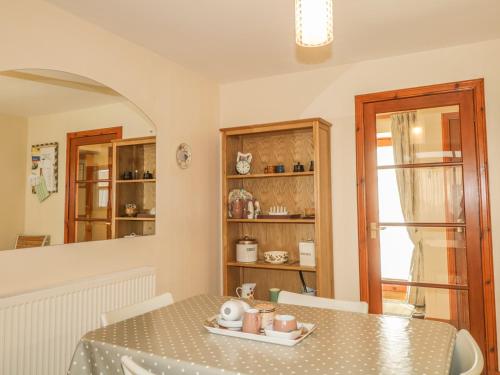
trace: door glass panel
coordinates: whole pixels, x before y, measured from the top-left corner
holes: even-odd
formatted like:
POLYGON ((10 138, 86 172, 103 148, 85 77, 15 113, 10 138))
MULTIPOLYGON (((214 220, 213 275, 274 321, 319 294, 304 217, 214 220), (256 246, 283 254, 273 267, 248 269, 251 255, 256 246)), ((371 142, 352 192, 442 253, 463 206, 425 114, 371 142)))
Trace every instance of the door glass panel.
POLYGON ((382 227, 379 231, 381 259, 381 275, 383 279, 399 280, 441 284, 452 284, 467 285, 466 237, 464 228, 446 228, 408 227, 398 226, 396 227, 382 227))
POLYGON ((402 223, 406 222, 443 223, 464 223, 462 166, 454 166, 452 167, 437 167, 382 169, 378 169, 379 222, 393 222, 402 223))
POLYGON ((454 106, 430 108, 413 111, 377 114, 376 123, 377 145, 377 152, 385 154, 383 158, 378 158, 378 166, 401 164, 411 164, 445 162, 460 162, 462 158, 462 151, 459 112, 459 105, 454 106))
POLYGON ((382 284, 383 298, 383 314, 443 321, 452 324, 459 329, 470 329, 469 319, 468 292, 465 290, 456 290, 440 288, 418 287, 409 287, 402 285, 382 284))
POLYGON ((376 114, 376 139, 378 210, 378 227, 372 228, 378 239, 380 250, 381 278, 384 314, 439 320, 449 322, 459 328, 469 328, 468 305, 468 286, 462 155, 462 137, 459 105, 429 108, 400 112, 376 114), (404 286, 404 282, 419 283, 423 286, 404 286), (450 224, 461 224, 453 228, 450 224))
POLYGON ((110 218, 111 213, 110 210, 110 182, 88 182, 84 183, 78 183, 77 188, 77 217, 81 219, 84 218, 110 218))
POLYGON ((78 221, 76 224, 76 242, 81 242, 102 240, 111 239, 111 227, 110 223, 101 221, 78 221))
MULTIPOLYGON (((76 217, 79 219, 106 219, 111 220, 110 187, 111 182, 109 182, 111 170, 110 166, 112 162, 112 147, 110 143, 84 145, 78 147, 78 180, 76 183, 76 217)), ((90 232, 95 232, 95 228, 90 224, 85 227, 86 234, 77 238, 88 238, 90 232)), ((83 229, 84 225, 80 223, 78 228, 79 234, 83 229)))
POLYGON ((78 147, 78 181, 87 180, 95 180, 110 179, 110 166, 112 162, 112 148, 111 143, 106 143, 102 144, 84 145, 78 147))

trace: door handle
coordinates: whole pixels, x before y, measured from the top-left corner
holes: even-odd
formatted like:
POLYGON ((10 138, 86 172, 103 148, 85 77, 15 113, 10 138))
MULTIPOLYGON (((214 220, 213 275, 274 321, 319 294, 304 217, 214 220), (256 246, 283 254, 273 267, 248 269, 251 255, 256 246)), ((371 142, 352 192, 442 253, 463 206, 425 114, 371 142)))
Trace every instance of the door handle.
POLYGON ((377 235, 379 230, 384 230, 387 228, 384 226, 380 226, 376 223, 375 222, 371 222, 370 225, 370 238, 373 239, 377 239, 377 235))

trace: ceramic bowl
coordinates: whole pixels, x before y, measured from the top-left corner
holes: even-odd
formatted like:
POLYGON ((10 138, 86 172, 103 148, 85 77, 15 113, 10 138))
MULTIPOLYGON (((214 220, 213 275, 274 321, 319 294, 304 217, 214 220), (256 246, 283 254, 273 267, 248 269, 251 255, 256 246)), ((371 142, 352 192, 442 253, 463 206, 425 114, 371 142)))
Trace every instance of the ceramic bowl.
POLYGON ((276 264, 282 264, 287 262, 289 258, 288 252, 286 251, 266 251, 268 252, 264 252, 264 260, 269 263, 276 264))

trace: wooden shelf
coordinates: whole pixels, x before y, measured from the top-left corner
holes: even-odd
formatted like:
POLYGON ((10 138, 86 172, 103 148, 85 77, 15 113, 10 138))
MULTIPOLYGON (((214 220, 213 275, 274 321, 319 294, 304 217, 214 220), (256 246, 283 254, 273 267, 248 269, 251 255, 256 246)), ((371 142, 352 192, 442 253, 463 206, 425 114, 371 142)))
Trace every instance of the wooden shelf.
POLYGON ((112 182, 112 180, 110 179, 96 179, 92 180, 92 179, 90 180, 76 180, 75 182, 76 184, 91 183, 105 183, 112 182))
POLYGON ((146 179, 142 178, 147 171, 153 173, 156 169, 156 137, 144 137, 139 138, 117 140, 113 141, 113 165, 112 174, 113 184, 112 189, 113 217, 112 234, 113 238, 120 238, 133 233, 139 236, 154 235, 156 228, 156 217, 149 215, 130 217, 126 216, 126 204, 135 204, 139 213, 147 213, 156 206, 156 178, 146 179), (137 171, 136 179, 123 179, 124 174, 131 171, 137 171))
POLYGON ((156 183, 156 179, 132 179, 130 180, 116 180, 116 183, 120 184, 129 183, 156 183))
POLYGON ((265 269, 285 270, 292 271, 302 271, 315 272, 316 268, 314 267, 300 266, 299 262, 280 264, 275 264, 267 263, 263 261, 259 261, 252 263, 242 263, 234 261, 230 261, 225 264, 230 267, 254 268, 265 269))
POLYGON ((242 189, 250 193, 254 199, 258 200, 261 208, 267 212, 272 206, 285 206, 290 213, 302 213, 311 208, 315 208, 316 218, 261 216, 257 219, 246 219, 245 209, 241 219, 231 218, 224 214, 221 225, 222 229, 222 253, 221 268, 223 275, 223 295, 235 295, 235 290, 244 283, 257 283, 255 298, 264 300, 268 299, 269 288, 275 288, 296 292, 304 288, 298 271, 303 271, 304 282, 307 286, 316 290, 318 296, 333 298, 333 263, 331 213, 331 169, 330 124, 320 119, 305 119, 272 124, 256 125, 222 129, 221 146, 222 146, 221 181, 222 212, 229 213, 229 195, 233 190, 242 189), (257 259, 263 259, 263 249, 276 249, 287 251, 293 263, 281 264, 277 265, 258 261, 254 263, 242 263, 236 262, 237 247, 238 241, 246 236, 254 239, 258 242, 257 259), (306 239, 312 239, 315 244, 316 267, 301 267, 299 263, 299 243, 306 239), (238 152, 252 154, 252 173, 245 175, 240 175, 235 172, 238 152), (287 173, 262 173, 268 165, 278 163, 286 166, 287 173), (315 171, 293 172, 293 167, 299 160, 307 166, 313 160, 315 171))
POLYGON ((111 218, 91 218, 81 217, 77 217, 73 220, 80 222, 102 222, 111 223, 111 218))
POLYGON ((227 222, 232 223, 277 223, 298 224, 313 224, 315 223, 315 219, 227 219, 227 222))
POLYGON ((254 174, 240 175, 229 175, 225 177, 228 179, 244 179, 265 178, 286 177, 308 176, 312 176, 314 175, 314 171, 308 171, 306 172, 297 172, 275 173, 254 174))
POLYGON ((115 220, 120 221, 154 221, 156 220, 155 218, 151 218, 133 217, 116 217, 115 220))

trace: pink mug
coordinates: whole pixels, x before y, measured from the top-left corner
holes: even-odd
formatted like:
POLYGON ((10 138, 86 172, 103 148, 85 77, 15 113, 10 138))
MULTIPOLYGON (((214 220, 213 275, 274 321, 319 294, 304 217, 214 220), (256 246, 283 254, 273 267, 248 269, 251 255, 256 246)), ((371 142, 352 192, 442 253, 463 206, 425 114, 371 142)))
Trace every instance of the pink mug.
POLYGON ((246 333, 260 334, 261 322, 261 316, 258 310, 256 309, 249 309, 244 313, 243 320, 242 331, 246 333))
POLYGON ((274 317, 273 324, 273 330, 275 331, 286 332, 290 332, 298 329, 297 322, 296 318, 294 316, 290 315, 277 315, 274 317))

